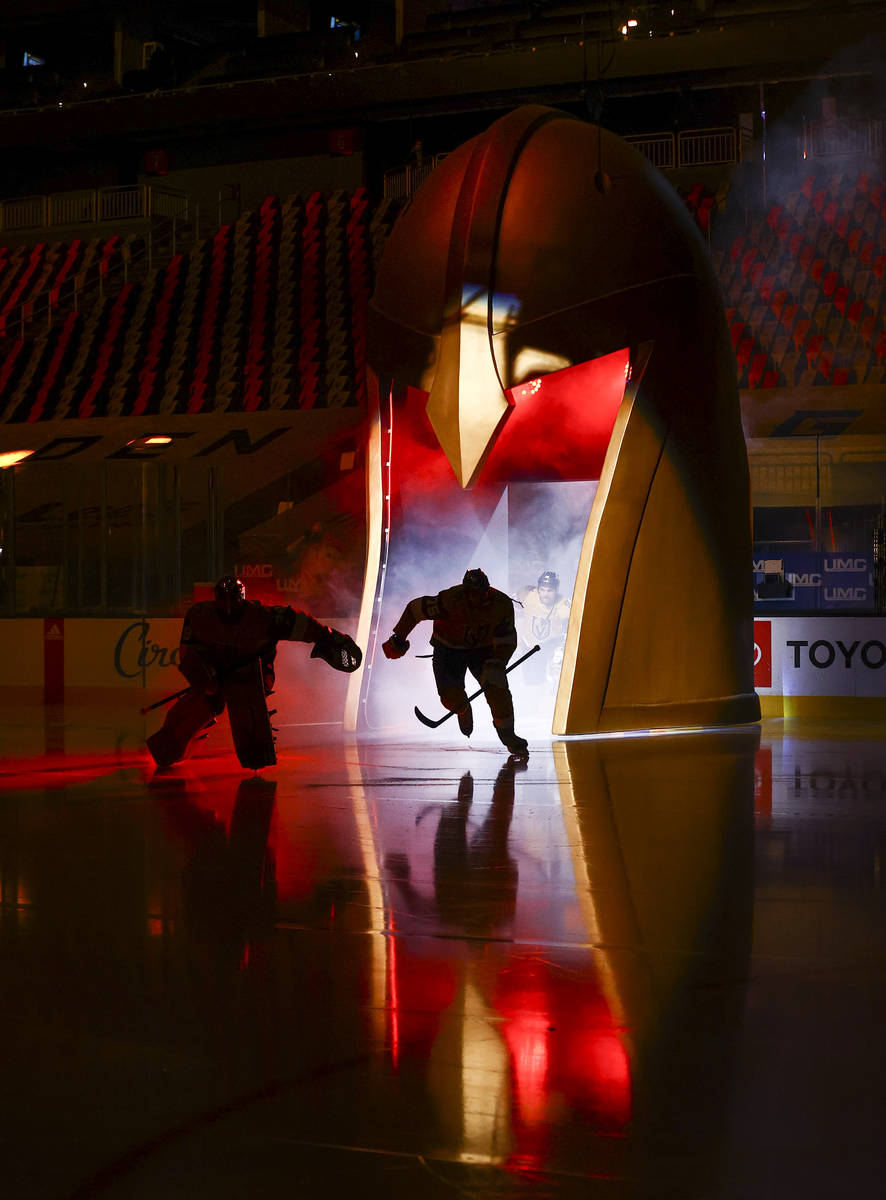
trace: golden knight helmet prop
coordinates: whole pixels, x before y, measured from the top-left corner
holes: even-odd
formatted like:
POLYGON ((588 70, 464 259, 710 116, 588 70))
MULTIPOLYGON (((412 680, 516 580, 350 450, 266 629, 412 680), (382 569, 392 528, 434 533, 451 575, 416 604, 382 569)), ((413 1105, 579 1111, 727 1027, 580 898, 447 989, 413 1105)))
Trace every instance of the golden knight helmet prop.
POLYGON ((370 384, 389 378, 427 393, 426 417, 460 487, 469 490, 492 468, 497 442, 518 426, 528 453, 540 437, 563 447, 575 443, 573 426, 594 413, 598 395, 590 386, 550 415, 543 431, 520 419, 521 397, 554 380, 555 373, 621 352, 622 378, 596 465, 588 455, 585 478, 599 480, 582 544, 553 722, 555 734, 712 726, 756 721, 761 713, 753 685, 752 557, 748 471, 733 357, 719 289, 704 241, 674 189, 646 159, 618 136, 559 111, 531 105, 508 114, 444 159, 401 213, 384 248, 368 318, 367 351, 370 384))

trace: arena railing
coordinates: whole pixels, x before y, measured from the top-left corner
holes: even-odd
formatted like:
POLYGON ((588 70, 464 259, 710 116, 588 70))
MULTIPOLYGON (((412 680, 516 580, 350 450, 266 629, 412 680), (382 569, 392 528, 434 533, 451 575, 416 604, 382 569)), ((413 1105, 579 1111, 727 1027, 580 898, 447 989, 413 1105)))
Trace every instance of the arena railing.
MULTIPOLYGON (((642 153, 654 166, 666 171, 681 167, 697 167, 734 164, 740 161, 740 145, 735 128, 728 126, 677 132, 669 131, 626 135, 624 139, 642 153)), ((439 154, 420 164, 412 164, 384 173, 384 197, 392 199, 405 199, 412 195, 445 156, 439 154)))
POLYGON ((727 165, 735 164, 739 161, 738 152, 739 145, 734 127, 716 128, 682 131, 677 134, 677 167, 727 165))
POLYGON ((882 157, 886 140, 886 121, 874 118, 840 119, 804 122, 802 134, 797 140, 797 155, 798 165, 813 159, 863 158, 876 159, 882 157))
POLYGON ((110 221, 156 217, 190 219, 190 199, 186 192, 149 185, 134 185, 14 198, 0 201, 0 233, 15 233, 110 221))
POLYGON ((676 162, 676 143, 674 134, 670 132, 661 132, 648 134, 628 135, 623 139, 645 156, 653 165, 662 170, 674 169, 676 162))
POLYGON ((121 261, 108 270, 93 269, 73 275, 63 304, 53 300, 54 288, 52 284, 30 295, 6 315, 5 330, 17 329, 22 338, 32 322, 45 320, 47 328, 51 328, 56 314, 79 309, 83 299, 96 295, 101 298, 107 290, 127 283, 132 270, 151 270, 174 256, 181 241, 180 230, 191 222, 192 202, 186 193, 164 188, 138 186, 112 188, 29 197, 0 202, 0 232, 20 232, 144 218, 154 219, 138 251, 124 253, 121 261))
POLYGON ((668 131, 626 135, 624 139, 638 150, 655 166, 662 170, 669 170, 678 168, 736 164, 739 160, 740 148, 735 127, 721 127, 674 132, 668 131))
MULTIPOLYGON (((734 164, 740 161, 740 145, 735 127, 728 126, 675 132, 671 131, 625 135, 624 139, 638 150, 656 167, 665 171, 683 167, 697 167, 734 164)), ((385 173, 383 183, 385 199, 406 199, 412 195, 446 155, 438 154, 419 164, 411 164, 385 173)))
POLYGON ((444 152, 427 159, 420 164, 409 165, 385 173, 383 181, 383 193, 384 199, 405 199, 412 196, 418 188, 446 156, 444 152))

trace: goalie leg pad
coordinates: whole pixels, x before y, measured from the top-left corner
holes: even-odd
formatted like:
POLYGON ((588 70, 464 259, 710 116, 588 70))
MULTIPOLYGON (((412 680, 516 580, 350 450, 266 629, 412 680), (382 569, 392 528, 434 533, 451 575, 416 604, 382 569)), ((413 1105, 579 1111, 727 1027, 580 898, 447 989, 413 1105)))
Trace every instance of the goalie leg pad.
POLYGON ((239 761, 244 768, 254 770, 273 765, 277 762, 273 735, 265 695, 263 675, 259 662, 255 662, 235 673, 224 686, 224 696, 227 706, 234 747, 239 761))
POLYGON ((167 767, 185 758, 194 739, 213 723, 215 717, 224 707, 220 699, 207 697, 202 691, 192 689, 183 696, 168 710, 163 726, 147 739, 147 746, 158 767, 167 767))

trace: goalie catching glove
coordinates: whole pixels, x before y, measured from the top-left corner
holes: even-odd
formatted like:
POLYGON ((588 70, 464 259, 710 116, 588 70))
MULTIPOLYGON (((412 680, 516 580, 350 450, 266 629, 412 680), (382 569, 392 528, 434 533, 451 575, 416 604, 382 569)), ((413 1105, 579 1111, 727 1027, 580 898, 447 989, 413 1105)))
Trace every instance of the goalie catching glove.
POLYGON ((351 637, 331 628, 324 628, 317 638, 311 652, 311 658, 320 657, 336 670, 349 673, 358 669, 362 661, 362 653, 359 647, 351 637))

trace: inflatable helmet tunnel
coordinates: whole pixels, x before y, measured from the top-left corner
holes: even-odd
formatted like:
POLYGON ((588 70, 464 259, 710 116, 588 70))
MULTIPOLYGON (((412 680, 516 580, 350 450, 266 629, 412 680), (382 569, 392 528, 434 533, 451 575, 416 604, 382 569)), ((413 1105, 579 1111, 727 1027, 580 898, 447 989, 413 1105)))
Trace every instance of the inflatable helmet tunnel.
POLYGON ((672 186, 641 155, 615 135, 558 111, 534 106, 516 110, 445 158, 401 213, 385 246, 369 314, 367 353, 373 424, 368 469, 370 540, 359 640, 370 651, 347 708, 352 729, 368 709, 384 661, 375 653, 406 598, 455 584, 466 566, 485 566, 495 587, 511 590, 489 564, 516 527, 501 516, 508 489, 574 480, 592 482, 574 573, 572 601, 552 719, 557 735, 754 722, 761 712, 753 686, 751 539, 748 470, 732 354, 721 299, 704 242, 672 186), (450 574, 421 562, 433 550, 443 555, 450 574))

